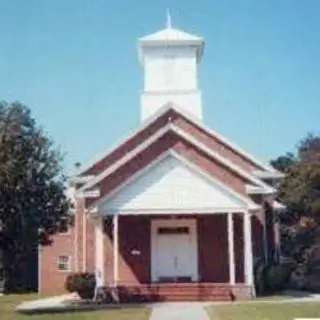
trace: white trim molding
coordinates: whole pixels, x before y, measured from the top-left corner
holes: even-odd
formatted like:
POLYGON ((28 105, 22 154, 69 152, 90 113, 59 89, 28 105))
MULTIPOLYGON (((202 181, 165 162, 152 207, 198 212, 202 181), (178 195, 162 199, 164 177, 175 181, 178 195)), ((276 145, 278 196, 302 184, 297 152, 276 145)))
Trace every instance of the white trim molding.
MULTIPOLYGON (((185 165, 199 174, 210 182, 214 184, 242 203, 238 208, 200 208, 202 207, 195 208, 189 211, 194 214, 194 212, 209 213, 217 213, 223 211, 223 213, 231 211, 241 212, 248 209, 251 210, 259 210, 260 206, 254 203, 251 199, 244 196, 238 193, 196 165, 177 153, 176 151, 170 149, 159 156, 152 162, 134 174, 126 180, 116 188, 110 192, 105 196, 94 203, 89 209, 92 214, 98 213, 98 209, 102 207, 110 198, 120 191, 125 187, 137 179, 157 165, 160 161, 169 156, 173 157, 184 163, 185 165)), ((166 211, 161 209, 158 212, 153 209, 149 208, 145 208, 145 210, 131 211, 127 212, 123 211, 119 212, 113 212, 108 210, 107 214, 145 214, 150 214, 152 211, 156 214, 166 213, 166 211)), ((170 208, 167 212, 168 214, 179 213, 181 214, 182 212, 179 212, 179 208, 170 208)), ((183 210, 184 214, 188 212, 188 210, 183 210)))
POLYGON ((256 178, 252 175, 248 173, 227 159, 212 150, 183 130, 175 126, 169 124, 159 130, 152 136, 143 143, 128 153, 123 157, 87 183, 79 189, 78 194, 83 194, 85 190, 89 189, 93 187, 98 183, 139 154, 161 137, 168 132, 172 131, 208 155, 212 158, 218 161, 224 165, 237 174, 241 176, 252 183, 257 185, 264 189, 266 192, 271 194, 275 192, 276 190, 260 180, 256 178))
POLYGON ((277 211, 282 211, 286 209, 286 206, 278 201, 274 200, 276 201, 273 201, 272 208, 277 211))
POLYGON ((281 175, 281 173, 273 168, 272 166, 262 162, 231 142, 221 135, 215 131, 211 129, 206 126, 195 117, 183 110, 178 106, 170 102, 169 102, 148 118, 134 131, 112 147, 108 151, 103 153, 99 156, 94 159, 87 165, 81 169, 79 171, 75 176, 79 176, 85 172, 90 168, 96 163, 102 159, 109 155, 122 145, 124 144, 146 128, 154 122, 160 117, 164 114, 171 109, 173 110, 192 123, 227 146, 244 157, 263 170, 257 170, 258 175, 265 170, 268 174, 268 178, 279 178, 281 175))
POLYGON ((68 178, 70 179, 68 179, 70 183, 79 184, 87 183, 89 181, 95 177, 95 175, 86 175, 84 176, 72 176, 68 178))
POLYGON ((76 195, 77 198, 98 198, 100 195, 100 189, 96 188, 97 189, 87 190, 79 190, 76 195))
POLYGON ((86 190, 91 188, 106 177, 131 160, 137 155, 141 152, 143 151, 151 145, 165 134, 170 131, 170 124, 167 125, 160 129, 143 143, 138 146, 134 149, 129 152, 123 157, 117 161, 112 165, 105 170, 94 178, 94 179, 87 183, 79 189, 79 193, 83 192, 86 190))
POLYGON ((181 129, 177 127, 172 125, 172 131, 179 135, 179 136, 184 138, 195 146, 207 154, 212 158, 216 160, 225 165, 234 172, 243 177, 256 184, 262 188, 267 192, 273 194, 276 190, 260 180, 255 177, 238 166, 228 159, 222 156, 218 153, 214 151, 198 140, 193 137, 188 133, 181 129))
POLYGON ((267 189, 263 187, 259 186, 256 186, 248 184, 247 186, 246 184, 246 192, 249 194, 262 194, 269 195, 274 194, 274 189, 267 189))
POLYGON ((278 171, 270 171, 257 170, 253 171, 253 173, 254 175, 261 179, 282 179, 286 176, 284 174, 278 171))

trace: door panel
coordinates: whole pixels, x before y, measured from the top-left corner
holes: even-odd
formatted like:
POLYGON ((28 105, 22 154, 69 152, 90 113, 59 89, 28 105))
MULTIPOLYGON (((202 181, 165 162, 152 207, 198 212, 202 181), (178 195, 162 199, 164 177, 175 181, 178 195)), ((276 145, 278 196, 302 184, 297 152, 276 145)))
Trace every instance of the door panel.
POLYGON ((170 234, 162 235, 158 234, 157 239, 157 273, 158 277, 191 277, 192 271, 189 267, 192 265, 191 260, 192 256, 190 253, 191 249, 190 242, 190 235, 186 234, 170 234))

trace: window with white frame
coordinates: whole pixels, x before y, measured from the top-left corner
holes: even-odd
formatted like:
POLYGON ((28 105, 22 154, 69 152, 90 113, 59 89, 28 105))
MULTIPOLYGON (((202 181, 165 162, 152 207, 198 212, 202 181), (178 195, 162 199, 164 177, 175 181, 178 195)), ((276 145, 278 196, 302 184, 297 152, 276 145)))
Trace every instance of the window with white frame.
POLYGON ((57 266, 60 271, 70 271, 71 269, 71 257, 67 255, 61 255, 60 257, 59 255, 57 262, 57 266))

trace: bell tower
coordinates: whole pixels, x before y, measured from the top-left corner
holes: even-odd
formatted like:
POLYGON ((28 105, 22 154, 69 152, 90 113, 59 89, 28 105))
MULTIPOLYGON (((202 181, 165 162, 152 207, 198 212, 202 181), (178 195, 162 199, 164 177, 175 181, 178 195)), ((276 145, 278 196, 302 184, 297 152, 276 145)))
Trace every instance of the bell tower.
POLYGON ((144 87, 141 96, 141 122, 157 111, 164 105, 170 102, 175 104, 188 113, 201 120, 202 120, 202 112, 201 93, 198 88, 197 77, 197 70, 203 54, 204 46, 203 38, 185 32, 172 27, 170 14, 167 13, 166 28, 138 39, 138 47, 139 59, 143 69, 144 75, 144 87))

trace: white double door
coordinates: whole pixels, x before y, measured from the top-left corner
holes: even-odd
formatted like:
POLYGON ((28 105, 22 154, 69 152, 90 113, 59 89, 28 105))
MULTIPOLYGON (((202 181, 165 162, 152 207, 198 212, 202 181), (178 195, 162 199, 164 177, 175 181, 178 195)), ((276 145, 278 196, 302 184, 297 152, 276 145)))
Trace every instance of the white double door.
POLYGON ((159 221, 155 221, 152 230, 152 238, 153 242, 152 249, 152 269, 153 281, 160 281, 163 279, 183 278, 195 281, 197 280, 197 249, 196 228, 195 221, 186 219, 187 220, 159 221))

